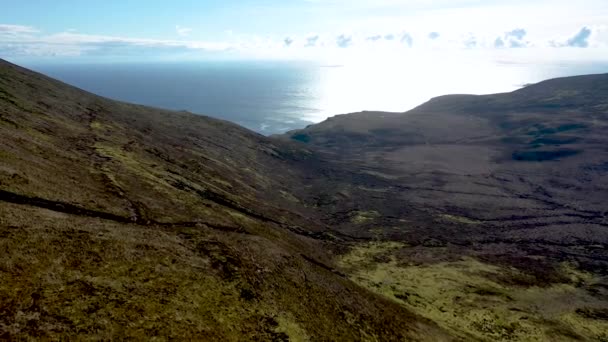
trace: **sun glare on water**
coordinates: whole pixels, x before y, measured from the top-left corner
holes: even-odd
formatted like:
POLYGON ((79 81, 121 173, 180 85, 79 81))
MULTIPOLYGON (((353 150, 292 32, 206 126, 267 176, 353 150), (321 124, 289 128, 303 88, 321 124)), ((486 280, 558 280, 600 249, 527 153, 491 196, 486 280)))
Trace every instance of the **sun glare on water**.
POLYGON ((320 108, 318 112, 310 114, 304 119, 316 122, 322 121, 333 115, 369 110, 374 111, 404 112, 425 102, 434 97, 449 94, 488 94, 513 91, 528 83, 538 82, 546 78, 563 76, 569 74, 571 66, 549 64, 541 68, 527 63, 505 63, 497 59, 485 58, 475 55, 449 56, 435 52, 426 54, 414 54, 380 58, 365 55, 349 59, 340 63, 328 63, 320 66, 320 70, 317 76, 318 80, 315 108, 320 108))

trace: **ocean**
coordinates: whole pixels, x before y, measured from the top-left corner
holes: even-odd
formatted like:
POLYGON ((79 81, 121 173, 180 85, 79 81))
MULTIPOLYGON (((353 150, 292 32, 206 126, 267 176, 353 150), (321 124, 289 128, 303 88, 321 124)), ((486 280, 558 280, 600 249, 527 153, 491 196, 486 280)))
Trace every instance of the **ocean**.
POLYGON ((350 65, 325 65, 317 63, 291 62, 232 62, 87 64, 32 64, 24 66, 97 94, 114 99, 175 110, 183 110, 229 120, 265 135, 281 133, 319 122, 330 116, 366 110, 404 112, 436 96, 452 93, 464 93, 481 94, 512 91, 526 84, 550 78, 580 74, 608 72, 608 64, 559 64, 539 65, 504 63, 466 63, 460 66, 436 64, 431 66, 366 64, 350 65))

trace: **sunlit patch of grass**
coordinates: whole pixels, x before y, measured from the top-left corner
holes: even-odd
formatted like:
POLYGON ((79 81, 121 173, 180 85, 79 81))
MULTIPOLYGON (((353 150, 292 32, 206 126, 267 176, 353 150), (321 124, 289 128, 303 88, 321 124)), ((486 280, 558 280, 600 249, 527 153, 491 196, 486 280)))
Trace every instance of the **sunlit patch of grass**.
MULTIPOLYGON (((168 195, 179 196, 179 191, 167 182, 166 174, 159 170, 156 170, 151 166, 152 162, 145 160, 142 155, 127 151, 119 147, 108 144, 96 143, 95 148, 99 154, 112 160, 118 163, 123 167, 135 174, 140 180, 144 180, 155 190, 168 195)), ((118 184, 118 177, 114 176, 112 180, 118 184)), ((106 166, 107 173, 112 174, 108 166, 106 166)))
POLYGON ((278 315, 275 319, 279 325, 275 331, 279 333, 283 333, 287 335, 289 341, 298 342, 303 342, 310 341, 310 338, 307 333, 296 321, 290 314, 283 313, 278 315))
POLYGON ((569 284, 557 284, 547 287, 521 287, 506 285, 498 280, 499 276, 520 273, 516 270, 483 263, 473 258, 465 258, 459 261, 438 263, 430 265, 408 265, 400 263, 393 254, 405 245, 391 242, 382 243, 378 242, 360 245, 341 257, 338 263, 349 275, 352 280, 434 321, 455 335, 465 339, 478 339, 490 341, 519 340, 523 341, 587 339, 598 338, 607 322, 574 314, 577 308, 593 303, 594 299, 580 286, 595 281, 591 275, 576 269, 574 265, 562 264, 563 271, 573 282, 569 284))
POLYGON ((113 123, 99 121, 95 121, 91 122, 89 126, 93 130, 97 132, 104 132, 108 133, 110 132, 116 134, 120 131, 124 131, 124 128, 117 125, 113 123))
MULTIPOLYGON (((200 204, 202 199, 197 194, 175 187, 172 183, 180 182, 186 184, 191 188, 202 191, 201 185, 190 181, 178 175, 169 173, 163 168, 156 167, 154 162, 141 153, 128 151, 118 146, 107 143, 97 143, 95 146, 97 153, 109 159, 101 168, 109 180, 117 187, 133 198, 137 199, 151 209, 162 209, 167 211, 169 207, 176 208, 171 214, 176 217, 182 216, 186 217, 195 212, 201 212, 205 209, 200 204), (162 203, 159 199, 166 199, 162 203), (176 204, 179 198, 180 205, 176 204)), ((157 217, 156 219, 162 221, 170 221, 171 217, 157 217)))
POLYGON ((380 217, 381 216, 379 212, 375 211, 355 211, 351 217, 351 222, 357 224, 363 224, 372 221, 376 218, 380 217))
POLYGON ((236 217, 233 212, 229 215, 222 215, 217 207, 211 209, 207 204, 212 201, 207 198, 207 193, 215 193, 228 198, 237 202, 254 199, 248 194, 240 192, 231 193, 232 184, 217 177, 195 178, 188 174, 181 174, 159 165, 152 155, 137 149, 131 149, 106 141, 95 143, 95 150, 101 156, 106 157, 103 165, 99 167, 105 175, 107 180, 134 202, 138 203, 140 210, 146 218, 162 222, 189 221, 194 216, 210 218, 209 216, 221 217, 221 221, 227 218, 234 218, 238 221, 243 221, 243 217, 236 217), (164 213, 160 215, 154 213, 164 213))
POLYGON ((212 176, 211 181, 215 183, 223 186, 229 189, 233 188, 233 185, 229 182, 225 180, 218 177, 213 177, 212 176))
POLYGON ((401 248, 405 246, 403 243, 395 242, 372 242, 364 245, 353 248, 348 254, 342 256, 342 258, 338 261, 341 267, 355 271, 359 268, 369 266, 374 262, 374 258, 381 255, 389 252, 392 250, 401 248))
POLYGON ((595 341, 608 342, 608 321, 606 320, 589 319, 579 314, 570 312, 560 316, 560 320, 574 330, 582 332, 586 336, 592 337, 595 341))
POLYGON ((244 225, 252 226, 256 224, 256 221, 251 218, 251 217, 244 214, 240 212, 233 210, 226 210, 226 213, 236 221, 244 225))
POLYGON ((594 279, 593 275, 589 274, 589 273, 578 270, 576 264, 572 263, 565 262, 560 265, 560 272, 564 275, 574 284, 589 283, 593 281, 594 279))
POLYGON ((291 193, 286 191, 281 190, 279 191, 281 196, 282 197, 291 202, 298 203, 300 203, 300 200, 292 194, 291 193))
MULTIPOLYGON (((112 145, 113 144, 96 143, 95 147, 97 152, 101 155, 108 158, 122 163, 126 166, 130 168, 134 171, 140 172, 145 171, 139 157, 134 153, 126 151, 118 146, 112 145)), ((149 177, 148 172, 143 175, 149 177)))

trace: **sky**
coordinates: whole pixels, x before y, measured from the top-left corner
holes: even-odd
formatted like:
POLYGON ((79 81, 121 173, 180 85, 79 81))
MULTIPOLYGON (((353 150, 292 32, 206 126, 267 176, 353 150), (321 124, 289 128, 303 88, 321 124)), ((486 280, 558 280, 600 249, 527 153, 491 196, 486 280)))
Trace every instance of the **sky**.
POLYGON ((490 59, 506 63, 540 63, 545 61, 588 62, 608 60, 608 0, 483 0, 256 0, 172 0, 89 1, 71 0, 1 0, 0 25, 0 57, 15 61, 71 62, 171 61, 222 60, 226 59, 313 60, 331 64, 389 62, 407 57, 413 60, 423 60, 427 58, 490 59))

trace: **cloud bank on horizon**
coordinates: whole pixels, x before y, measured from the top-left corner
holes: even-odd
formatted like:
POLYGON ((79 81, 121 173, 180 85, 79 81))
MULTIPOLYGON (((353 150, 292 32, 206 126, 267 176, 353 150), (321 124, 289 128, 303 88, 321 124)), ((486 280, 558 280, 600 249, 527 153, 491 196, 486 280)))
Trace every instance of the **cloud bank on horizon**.
POLYGON ((292 59, 334 61, 417 54, 475 53, 489 55, 495 59, 520 61, 554 59, 608 61, 608 3, 604 0, 581 0, 576 2, 562 0, 512 1, 490 0, 482 4, 469 0, 297 0, 289 2, 277 0, 244 1, 228 6, 219 1, 200 2, 192 1, 134 1, 126 2, 110 1, 94 5, 61 0, 44 0, 27 4, 14 0, 9 0, 0 16, 0 57, 17 59, 64 60, 186 60, 209 59, 292 59))

